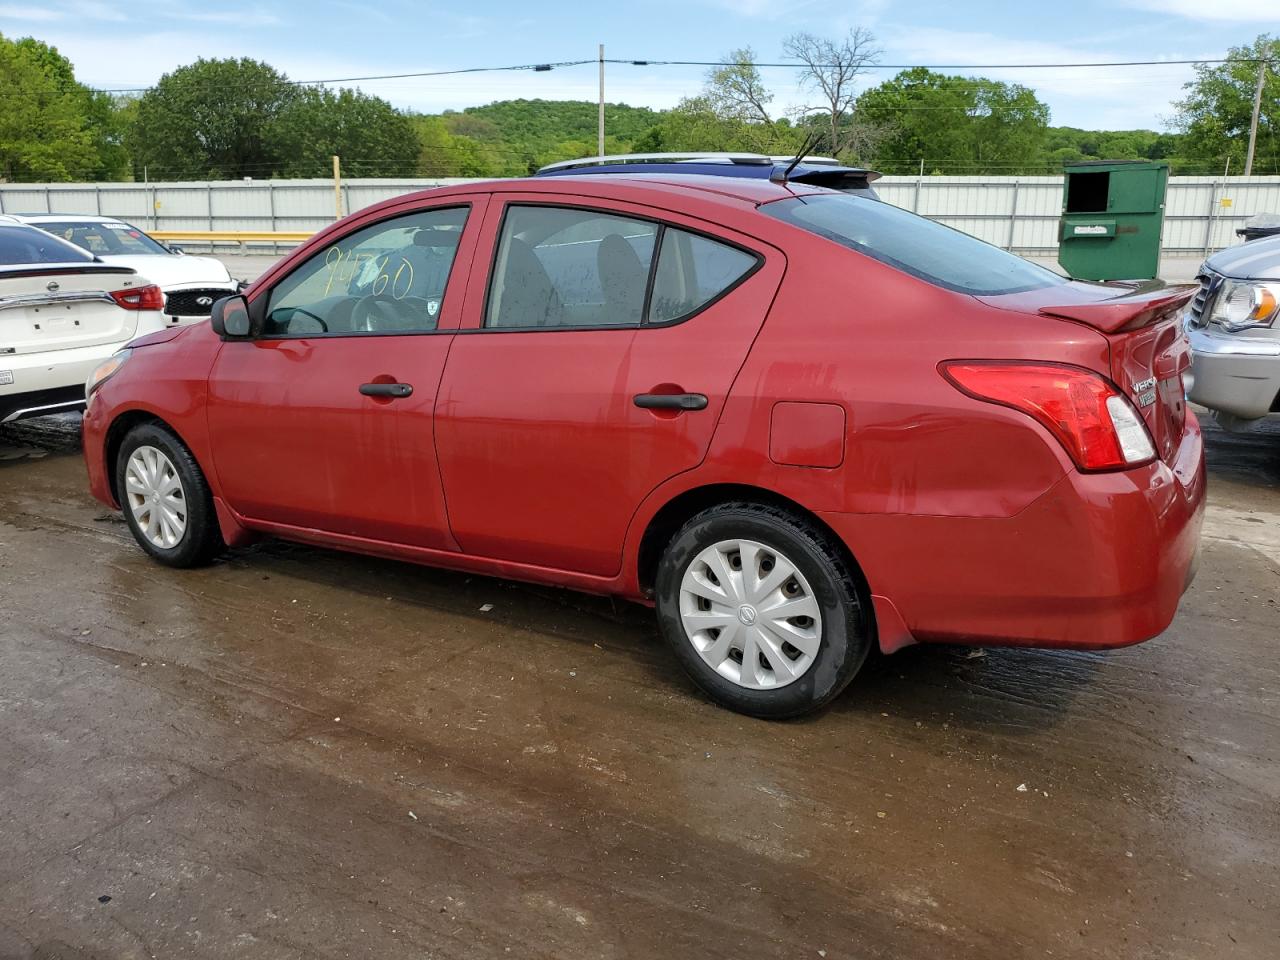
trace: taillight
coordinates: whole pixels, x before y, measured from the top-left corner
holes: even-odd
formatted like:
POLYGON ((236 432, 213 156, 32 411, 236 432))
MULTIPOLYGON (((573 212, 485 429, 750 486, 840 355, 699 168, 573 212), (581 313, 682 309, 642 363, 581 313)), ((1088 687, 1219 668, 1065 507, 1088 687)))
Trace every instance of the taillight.
POLYGON ((148 285, 141 287, 114 291, 109 294, 115 302, 124 309, 135 310, 162 310, 164 305, 164 298, 160 287, 153 285, 148 285))
POLYGON ((1081 470, 1092 471, 1123 469, 1150 461, 1155 457, 1155 448, 1145 425, 1133 405, 1111 382, 1091 370, 1062 364, 1004 361, 959 361, 940 364, 940 372, 961 391, 979 400, 1007 406, 1033 417, 1059 440, 1081 470))

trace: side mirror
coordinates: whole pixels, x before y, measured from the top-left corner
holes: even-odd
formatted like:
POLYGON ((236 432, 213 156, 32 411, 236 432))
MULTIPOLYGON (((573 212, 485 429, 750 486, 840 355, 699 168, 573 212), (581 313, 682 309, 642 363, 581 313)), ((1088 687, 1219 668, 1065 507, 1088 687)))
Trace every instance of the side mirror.
POLYGON ((211 325, 215 333, 224 339, 249 339, 253 336, 252 323, 247 300, 244 296, 237 294, 218 299, 213 305, 211 312, 211 325))

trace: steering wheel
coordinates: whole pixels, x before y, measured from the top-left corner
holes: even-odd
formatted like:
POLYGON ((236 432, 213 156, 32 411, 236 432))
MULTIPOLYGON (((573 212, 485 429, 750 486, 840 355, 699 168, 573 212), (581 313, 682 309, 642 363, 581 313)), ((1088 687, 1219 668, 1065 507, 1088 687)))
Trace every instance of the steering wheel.
POLYGON ((352 330, 360 332, 378 332, 381 325, 375 317, 375 311, 382 316, 384 324, 400 314, 400 302, 386 294, 373 294, 362 297, 356 301, 352 309, 351 320, 352 330))

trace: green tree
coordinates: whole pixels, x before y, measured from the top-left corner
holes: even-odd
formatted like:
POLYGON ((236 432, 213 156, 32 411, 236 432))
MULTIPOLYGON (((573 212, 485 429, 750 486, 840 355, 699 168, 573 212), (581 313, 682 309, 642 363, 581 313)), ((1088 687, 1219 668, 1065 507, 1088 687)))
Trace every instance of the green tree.
POLYGON ((420 148, 419 138, 410 118, 394 109, 387 101, 349 89, 336 91, 307 87, 298 90, 283 107, 268 132, 271 148, 278 158, 272 172, 287 177, 321 177, 331 174, 333 155, 340 156, 344 175, 354 177, 389 177, 410 175, 416 172, 420 148))
POLYGON ((706 95, 682 99, 674 109, 664 112, 660 121, 633 145, 637 152, 760 152, 784 154, 799 147, 803 132, 784 119, 769 123, 751 122, 722 115, 706 95))
POLYGON ((412 120, 418 143, 418 155, 416 169, 419 176, 436 177, 487 177, 498 176, 503 172, 501 163, 489 145, 471 137, 452 133, 444 116, 415 116, 412 120))
POLYGON ((1226 62, 1218 65, 1196 64, 1196 78, 1185 85, 1187 96, 1177 104, 1177 121, 1184 134, 1181 167, 1190 173, 1220 172, 1229 157, 1232 173, 1243 172, 1260 59, 1270 60, 1263 91, 1254 167, 1254 173, 1280 173, 1280 39, 1263 34, 1249 45, 1231 48, 1226 62))
POLYGON ((864 157, 886 173, 909 173, 917 171, 922 158, 927 169, 952 174, 1011 174, 1042 171, 1049 110, 1028 87, 985 79, 942 75, 923 68, 912 68, 861 94, 855 108, 860 119, 880 126, 887 131, 875 157, 864 157))
POLYGON ((1180 135, 1147 130, 1091 131, 1070 127, 1049 127, 1044 146, 1046 172, 1057 172, 1064 164, 1096 159, 1167 159, 1175 156, 1179 148, 1180 135))
POLYGON ((266 64, 247 59, 200 60, 165 75, 139 99, 128 139, 136 172, 147 166, 151 179, 237 179, 247 176, 270 176, 284 159, 276 128, 285 112, 299 100, 299 89, 282 74, 266 64))
POLYGON ((733 51, 724 58, 726 65, 714 67, 708 72, 703 92, 708 107, 720 118, 771 127, 772 121, 768 107, 774 96, 765 86, 755 62, 755 54, 750 46, 733 51))
POLYGON ((60 64, 45 55, 57 56, 55 50, 28 38, 15 42, 0 35, 0 179, 24 181, 42 180, 63 181, 79 179, 95 169, 98 160, 83 96, 65 59, 58 57, 60 64), (66 65, 66 73, 62 74, 61 63, 66 65))

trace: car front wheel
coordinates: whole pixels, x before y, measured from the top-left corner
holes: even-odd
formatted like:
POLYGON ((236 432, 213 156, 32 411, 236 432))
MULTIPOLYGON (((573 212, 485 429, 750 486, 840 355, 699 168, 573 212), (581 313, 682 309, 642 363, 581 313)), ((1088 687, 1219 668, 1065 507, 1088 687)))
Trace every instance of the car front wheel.
POLYGON ((139 545, 154 558, 169 566, 190 567, 207 563, 224 548, 207 483, 195 459, 177 436, 163 425, 149 422, 135 427, 128 433, 119 449, 116 465, 116 488, 126 521, 139 545))
POLYGON ((693 516, 674 537, 660 561, 656 587, 656 603, 660 627, 679 660, 698 685, 719 704, 746 714, 771 719, 791 718, 820 708, 845 689, 865 660, 871 646, 871 630, 859 586, 826 533, 803 519, 775 506, 729 502, 693 516))

